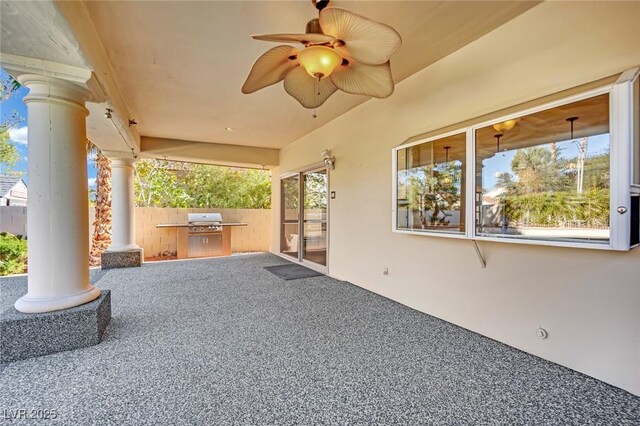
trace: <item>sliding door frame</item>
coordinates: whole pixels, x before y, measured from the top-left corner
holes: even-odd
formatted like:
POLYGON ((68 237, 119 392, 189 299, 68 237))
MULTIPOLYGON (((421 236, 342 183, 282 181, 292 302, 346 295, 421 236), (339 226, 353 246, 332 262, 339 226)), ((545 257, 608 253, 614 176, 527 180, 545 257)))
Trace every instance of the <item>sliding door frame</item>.
POLYGON ((329 271, 330 230, 330 169, 323 163, 318 163, 295 172, 287 173, 280 175, 280 224, 279 228, 280 232, 279 239, 280 243, 278 253, 282 257, 287 260, 297 262, 309 268, 328 275, 329 271), (305 236, 304 231, 304 175, 308 173, 321 171, 322 170, 326 171, 327 180, 326 191, 327 202, 326 211, 326 265, 319 264, 304 259, 304 240, 305 236), (284 194, 282 191, 282 184, 283 180, 297 175, 299 179, 298 196, 298 257, 296 260, 294 257, 283 252, 284 225, 285 223, 284 217, 285 213, 284 204, 284 194))

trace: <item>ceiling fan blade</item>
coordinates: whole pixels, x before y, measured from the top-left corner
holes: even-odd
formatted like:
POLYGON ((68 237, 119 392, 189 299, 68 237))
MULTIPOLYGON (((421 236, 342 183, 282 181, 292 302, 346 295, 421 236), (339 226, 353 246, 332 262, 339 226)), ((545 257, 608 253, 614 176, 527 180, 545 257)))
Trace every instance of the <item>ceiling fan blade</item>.
POLYGON ((289 45, 283 45, 272 48, 259 57, 253 65, 245 82, 242 87, 242 92, 246 94, 252 93, 263 88, 271 85, 283 80, 289 71, 299 65, 297 58, 298 50, 289 45))
POLYGON ((394 82, 391 74, 390 63, 388 62, 378 65, 371 65, 359 63, 350 59, 348 64, 339 66, 334 70, 330 77, 332 81, 338 89, 351 94, 370 96, 380 98, 385 98, 391 95, 394 90, 394 82))
POLYGON ((396 30, 389 26, 366 18, 344 9, 335 7, 329 7, 322 10, 319 15, 319 21, 323 32, 345 43, 341 47, 339 43, 334 43, 334 47, 343 55, 356 59, 359 63, 374 65, 385 64, 402 43, 401 37, 396 30))
POLYGON ((303 107, 310 109, 316 108, 323 104, 337 89, 329 77, 318 81, 310 76, 303 67, 297 67, 289 72, 284 79, 284 87, 288 94, 295 98, 303 107))
POLYGON ((334 37, 322 34, 312 33, 307 33, 305 34, 274 34, 252 35, 252 38, 259 40, 275 42, 294 43, 300 43, 304 45, 312 45, 330 43, 334 40, 334 37))

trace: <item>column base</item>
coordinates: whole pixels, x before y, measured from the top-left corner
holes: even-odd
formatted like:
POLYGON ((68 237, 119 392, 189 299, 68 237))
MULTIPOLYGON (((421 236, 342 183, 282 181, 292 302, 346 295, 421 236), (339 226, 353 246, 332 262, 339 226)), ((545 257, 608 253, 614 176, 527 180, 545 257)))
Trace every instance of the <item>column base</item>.
POLYGON ((111 301, 110 290, 102 290, 97 299, 85 304, 61 311, 32 314, 26 314, 10 308, 0 314, 0 365, 20 360, 99 344, 107 325, 111 318, 111 301))
POLYGON ((51 312, 75 307, 92 301, 100 296, 100 292, 97 288, 90 286, 89 290, 83 292, 78 294, 56 298, 30 298, 28 293, 16 301, 14 305, 15 309, 20 312, 29 314, 51 312))
POLYGON ((106 252, 119 252, 133 250, 138 250, 142 248, 136 244, 129 244, 127 245, 115 245, 117 246, 112 245, 107 248, 106 252))
POLYGON ((138 267, 142 266, 143 258, 143 250, 140 248, 121 251, 112 251, 108 250, 101 254, 101 268, 104 270, 117 268, 138 267))

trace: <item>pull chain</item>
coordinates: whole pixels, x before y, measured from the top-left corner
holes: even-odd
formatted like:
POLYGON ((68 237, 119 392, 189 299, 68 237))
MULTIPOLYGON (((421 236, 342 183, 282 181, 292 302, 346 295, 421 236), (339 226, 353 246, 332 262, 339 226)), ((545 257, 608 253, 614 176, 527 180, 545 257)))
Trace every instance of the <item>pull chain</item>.
MULTIPOLYGON (((319 83, 321 78, 319 75, 316 80, 315 78, 314 81, 314 90, 318 97, 320 96, 320 94, 319 83)), ((312 118, 317 118, 316 109, 317 108, 314 108, 312 118)))

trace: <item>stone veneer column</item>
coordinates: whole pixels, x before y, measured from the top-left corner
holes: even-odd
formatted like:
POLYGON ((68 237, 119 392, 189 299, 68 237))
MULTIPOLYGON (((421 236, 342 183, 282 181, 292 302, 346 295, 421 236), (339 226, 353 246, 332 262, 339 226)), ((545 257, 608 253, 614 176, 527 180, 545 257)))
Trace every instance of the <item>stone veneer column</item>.
POLYGON ((135 242, 135 211, 134 196, 133 173, 133 165, 135 160, 130 158, 112 157, 109 152, 104 153, 111 159, 112 179, 112 241, 108 251, 113 252, 141 249, 135 242))
POLYGON ((28 213, 28 293, 16 301, 15 308, 23 313, 37 313, 65 309, 89 302, 99 297, 100 291, 91 285, 89 278, 88 191, 86 161, 86 118, 88 111, 83 105, 90 95, 88 91, 72 83, 54 78, 30 74, 19 76, 19 82, 29 89, 29 95, 23 98, 28 108, 28 166, 29 188, 28 213))

